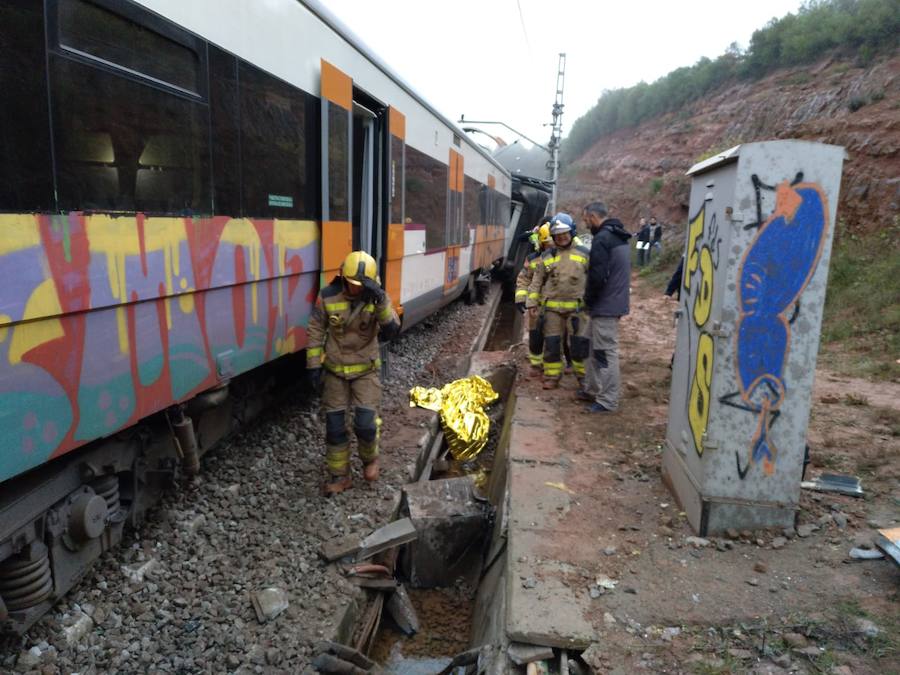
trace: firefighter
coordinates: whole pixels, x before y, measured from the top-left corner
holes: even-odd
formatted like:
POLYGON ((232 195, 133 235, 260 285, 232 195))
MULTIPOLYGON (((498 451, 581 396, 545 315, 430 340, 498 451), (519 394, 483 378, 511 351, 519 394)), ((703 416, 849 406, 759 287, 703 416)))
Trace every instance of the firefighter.
POLYGON ((588 354, 587 322, 583 314, 583 299, 589 255, 588 249, 574 244, 573 238, 574 232, 573 222, 569 214, 559 213, 552 218, 550 231, 554 246, 543 253, 529 287, 526 302, 531 317, 539 317, 542 308, 544 318, 543 389, 553 389, 558 387, 563 371, 561 350, 563 335, 568 332, 572 367, 580 386, 585 373, 584 360, 588 354))
MULTIPOLYGON (((525 313, 528 290, 543 251, 550 247, 551 241, 549 222, 553 219, 549 216, 544 218, 537 230, 537 245, 536 250, 528 255, 518 276, 516 282, 515 302, 518 309, 521 313, 525 313)), ((528 320, 529 335, 528 340, 529 360, 533 374, 539 375, 542 369, 543 351, 543 316, 541 312, 536 317, 529 313, 528 320)))
POLYGON ((312 383, 317 389, 322 388, 322 408, 325 416, 326 436, 326 464, 330 476, 323 489, 327 496, 341 492, 351 487, 348 415, 351 411, 358 452, 364 466, 363 476, 368 482, 377 480, 379 473, 377 461, 380 420, 378 413, 382 387, 380 379, 379 332, 387 339, 399 330, 399 321, 389 298, 379 283, 376 261, 366 252, 354 251, 345 258, 339 275, 327 286, 321 289, 310 319, 308 329, 307 365, 312 383))

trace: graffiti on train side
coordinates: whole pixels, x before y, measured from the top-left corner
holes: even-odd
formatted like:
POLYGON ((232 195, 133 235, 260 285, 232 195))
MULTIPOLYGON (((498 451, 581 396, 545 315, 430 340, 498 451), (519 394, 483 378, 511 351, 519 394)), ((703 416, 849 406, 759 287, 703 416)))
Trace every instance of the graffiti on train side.
POLYGON ((761 464, 764 474, 769 476, 775 473, 778 450, 771 438, 771 428, 777 419, 786 396, 785 365, 789 357, 791 341, 791 328, 801 311, 801 296, 816 271, 827 238, 829 225, 825 194, 818 184, 802 182, 802 174, 798 174, 790 183, 786 181, 775 186, 765 185, 756 175, 752 177, 757 196, 758 221, 750 226, 758 229, 744 255, 738 270, 737 285, 739 313, 735 334, 735 362, 738 390, 721 397, 721 402, 748 412, 756 417, 755 430, 749 444, 746 462, 736 453, 737 474, 743 480, 753 465, 761 464), (770 217, 763 223, 760 204, 760 190, 775 190, 775 208, 770 217))
POLYGON ((71 214, 58 216, 0 215, 0 265, 4 271, 0 295, 0 419, 5 433, 0 438, 0 482, 92 439, 110 434, 176 401, 215 385, 222 379, 244 372, 271 359, 304 347, 309 310, 315 295, 320 231, 315 222, 217 218, 123 217, 71 214))

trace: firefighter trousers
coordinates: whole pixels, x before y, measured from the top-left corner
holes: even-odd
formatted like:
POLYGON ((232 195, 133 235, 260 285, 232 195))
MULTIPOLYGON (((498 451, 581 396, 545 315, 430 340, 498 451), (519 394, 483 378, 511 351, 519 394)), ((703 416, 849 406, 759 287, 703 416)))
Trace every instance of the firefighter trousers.
POLYGON ((579 381, 585 376, 585 366, 584 362, 589 353, 588 318, 582 311, 570 311, 544 308, 544 341, 543 364, 544 378, 560 380, 563 372, 562 351, 562 342, 564 335, 568 333, 569 343, 569 350, 572 361, 573 370, 579 381))
POLYGON ((377 458, 379 451, 378 443, 381 421, 378 414, 382 393, 382 387, 378 371, 373 370, 352 379, 347 379, 325 370, 322 403, 326 426, 326 462, 329 472, 334 476, 343 476, 350 473, 350 438, 348 430, 348 413, 352 411, 353 430, 357 440, 357 450, 362 461, 368 464, 377 458))
POLYGON ((544 321, 543 310, 536 316, 532 316, 531 313, 527 313, 528 321, 528 339, 529 361, 532 367, 539 369, 542 365, 543 360, 544 338, 544 321))

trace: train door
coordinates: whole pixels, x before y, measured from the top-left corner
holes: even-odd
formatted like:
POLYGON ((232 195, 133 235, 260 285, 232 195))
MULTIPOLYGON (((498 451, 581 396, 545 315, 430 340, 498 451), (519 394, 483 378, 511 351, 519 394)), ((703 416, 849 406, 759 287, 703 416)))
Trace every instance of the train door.
POLYGON ((367 251, 374 257, 383 273, 385 258, 384 243, 385 225, 387 221, 387 187, 386 146, 387 108, 364 92, 354 88, 352 115, 352 236, 353 248, 367 251))
POLYGON ((321 229, 321 282, 326 283, 336 275, 345 256, 353 250, 352 215, 352 163, 353 95, 352 79, 327 61, 321 60, 321 204, 322 208, 321 229))

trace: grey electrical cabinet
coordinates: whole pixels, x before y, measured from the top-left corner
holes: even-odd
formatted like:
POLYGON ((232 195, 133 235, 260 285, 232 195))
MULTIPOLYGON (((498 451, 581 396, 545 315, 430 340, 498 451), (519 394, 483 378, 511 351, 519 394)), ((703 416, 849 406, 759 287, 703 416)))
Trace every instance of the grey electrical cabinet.
POLYGON ((702 536, 727 530, 793 526, 795 519, 805 454, 807 427, 844 152, 842 147, 809 142, 785 140, 740 145, 690 168, 692 184, 678 316, 666 445, 663 455, 663 477, 682 505, 693 528, 702 536))

